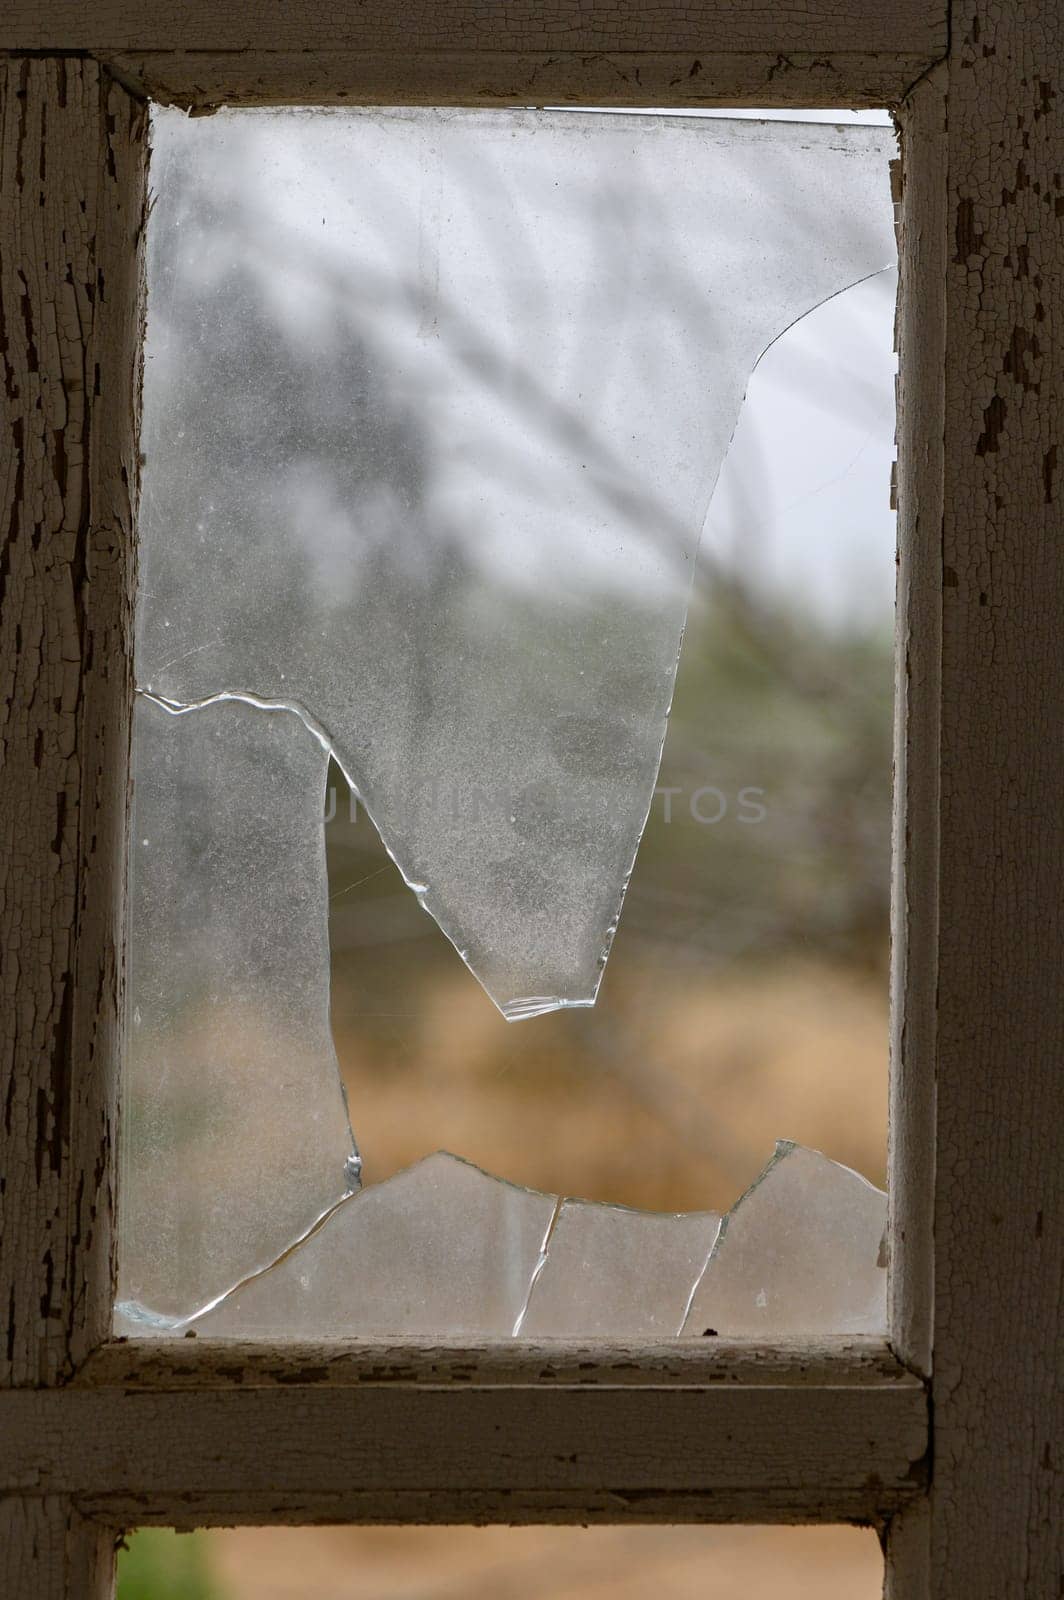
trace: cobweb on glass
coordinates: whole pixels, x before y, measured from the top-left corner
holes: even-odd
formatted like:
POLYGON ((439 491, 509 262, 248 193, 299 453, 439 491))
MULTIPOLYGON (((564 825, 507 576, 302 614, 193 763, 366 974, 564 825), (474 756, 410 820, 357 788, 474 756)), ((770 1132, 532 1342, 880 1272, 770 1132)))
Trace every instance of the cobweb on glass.
POLYGON ((684 1334, 784 1336, 825 1332, 885 1332, 885 1278, 881 1248, 886 1197, 855 1174, 815 1152, 782 1141, 760 1180, 724 1220, 712 1213, 655 1214, 551 1196, 514 1186, 442 1151, 338 1204, 311 1235, 188 1324, 204 1337, 325 1338, 536 1339, 666 1341, 684 1334))

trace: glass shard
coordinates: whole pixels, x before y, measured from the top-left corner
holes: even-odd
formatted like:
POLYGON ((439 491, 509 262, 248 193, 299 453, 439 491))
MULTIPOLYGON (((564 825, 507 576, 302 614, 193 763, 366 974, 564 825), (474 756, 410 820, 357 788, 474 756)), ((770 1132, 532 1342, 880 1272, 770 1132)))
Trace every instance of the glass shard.
POLYGON ((177 713, 139 695, 134 718, 135 830, 131 839, 129 1021, 123 1108, 122 1246, 119 1297, 126 1320, 186 1316, 270 1262, 357 1182, 358 1167, 329 1026, 329 959, 322 810, 328 753, 295 713, 225 700, 177 713))
POLYGON ((199 1334, 274 1338, 422 1336, 433 1339, 509 1338, 520 1314, 556 1207, 556 1198, 510 1185, 447 1153, 437 1152, 409 1169, 342 1202, 315 1231, 274 1266, 242 1286, 193 1324, 199 1334))
POLYGON ((654 790, 699 533, 752 367, 770 341, 811 306, 894 258, 891 206, 878 177, 892 149, 888 130, 694 119, 421 109, 155 116, 156 207, 152 215, 138 672, 146 687, 184 703, 232 689, 303 705, 322 726, 409 884, 508 1018, 593 1001, 654 790))
POLYGON ((332 891, 333 1027, 369 1181, 378 1181, 441 1146, 527 1187, 657 1211, 726 1210, 749 1183, 781 1131, 882 1183, 885 1160, 894 522, 887 496, 893 447, 892 273, 835 296, 778 339, 753 373, 703 536, 656 792, 596 1004, 511 1027, 455 959, 453 948, 409 892, 371 824, 335 772, 326 833, 332 891))
POLYGON ((718 1239, 693 1296, 683 1335, 756 1336, 771 1339, 793 1335, 830 1334, 877 1334, 886 1332, 886 1274, 883 1247, 886 1225, 886 1196, 853 1171, 791 1141, 778 1141, 775 1154, 759 1177, 724 1218, 718 1239))
MULTIPOLYGON (((724 1224, 703 1208, 733 1195, 725 1082, 772 1070, 747 997, 712 988, 710 951, 786 954, 812 941, 860 961, 853 916, 874 953, 882 937, 878 817, 865 749, 879 752, 880 704, 850 716, 870 678, 849 668, 863 647, 812 649, 789 581, 768 605, 767 512, 814 551, 800 568, 836 567, 810 503, 837 475, 822 463, 797 490, 806 521, 758 469, 748 498, 728 494, 732 431, 752 366, 783 326, 874 271, 894 256, 884 171, 890 134, 647 117, 417 111, 156 117, 138 671, 149 692, 137 712, 131 1003, 119 1329, 297 1337, 648 1338, 881 1329, 883 1272, 866 1250, 884 1201, 851 1173, 787 1143, 724 1224), (377 855, 335 879, 337 943, 357 976, 336 1016, 345 1067, 356 1038, 365 1073, 348 1079, 376 1177, 407 1169, 362 1193, 329 1031, 321 798, 330 755, 353 783, 377 855), (684 651, 687 679, 673 680, 699 531, 725 450, 729 452, 684 651), (594 1000, 650 805, 652 814, 601 1009, 574 1013, 594 1000), (520 1189, 450 1155, 407 1164, 443 1142, 523 1182, 520 1189), (582 1193, 652 1207, 657 1214, 558 1198, 577 1177, 582 1193), (382 951, 418 947, 408 989, 382 951), (441 928, 500 1009, 470 983, 441 928), (501 1020, 558 1011, 526 1031, 501 1020), (657 1159, 677 1136, 688 1165, 657 1159)), ((873 438, 868 417, 843 439, 842 480, 873 438)), ((819 376, 828 407, 850 413, 830 351, 819 376)), ((851 551, 870 542, 853 506, 835 512, 851 551)), ((812 454, 782 390, 787 426, 812 454)))
POLYGON ((559 1210, 529 1296, 527 1309, 514 1333, 530 1338, 547 1337, 662 1340, 674 1338, 682 1326, 695 1284, 703 1270, 721 1221, 717 1213, 657 1214, 576 1200, 566 1200, 559 1210))

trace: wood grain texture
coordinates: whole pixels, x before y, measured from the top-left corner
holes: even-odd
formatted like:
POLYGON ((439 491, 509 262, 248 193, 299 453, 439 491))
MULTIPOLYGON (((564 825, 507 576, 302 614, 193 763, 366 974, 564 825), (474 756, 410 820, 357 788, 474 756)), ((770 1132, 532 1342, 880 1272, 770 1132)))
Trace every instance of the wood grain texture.
POLYGON ((270 0, 253 8, 237 1, 101 0, 89 7, 62 0, 43 9, 33 0, 0 0, 0 37, 8 49, 86 50, 105 60, 113 74, 137 92, 167 103, 205 110, 225 104, 350 104, 879 105, 894 104, 947 47, 947 0, 897 0, 887 9, 874 0, 799 0, 785 7, 734 0, 655 0, 654 5, 588 0, 417 0, 400 7, 387 0, 362 0, 358 7, 312 0, 270 0))
POLYGON ((898 378, 898 557, 895 668, 895 740, 892 913, 892 1008, 889 1184, 891 1259, 889 1320, 893 1345, 903 1360, 926 1376, 930 1374, 932 1337, 935 1078, 938 967, 942 561, 945 363, 946 185, 946 67, 938 67, 922 81, 900 110, 901 180, 899 227, 898 378))
POLYGON ((144 212, 143 108, 105 80, 94 61, 23 60, 0 63, 0 191, 3 197, 0 326, 5 391, 2 441, 3 523, 0 538, 0 1055, 0 1302, 6 1316, 6 1337, 0 1344, 0 1383, 31 1385, 56 1382, 69 1374, 107 1334, 112 1296, 114 1145, 129 714, 133 497, 137 475, 134 413, 139 357, 139 239, 144 212))
POLYGON ((884 1549, 884 1600, 930 1600, 930 1504, 927 1496, 923 1496, 913 1502, 890 1520, 882 1541, 884 1549))
POLYGON ((667 1388, 700 1386, 800 1388, 899 1387, 912 1391, 921 1385, 881 1340, 840 1336, 768 1345, 752 1340, 698 1340, 655 1345, 516 1341, 462 1346, 428 1346, 412 1338, 385 1345, 330 1342, 267 1345, 259 1341, 192 1339, 115 1340, 99 1349, 76 1377, 77 1387, 149 1392, 307 1385, 350 1387, 365 1384, 490 1387, 523 1385, 608 1388, 638 1387, 667 1388))
POLYGON ((409 49, 361 50, 326 48, 278 50, 256 45, 236 50, 104 51, 109 69, 136 92, 165 103, 206 111, 224 105, 314 104, 412 104, 678 106, 882 106, 895 104, 936 57, 928 51, 894 47, 879 53, 850 46, 831 50, 784 49, 777 44, 749 50, 703 43, 684 48, 574 49, 566 32, 550 48, 508 50, 497 48, 490 34, 465 48, 420 48, 412 38, 409 49))
MULTIPOLYGON (((960 0, 954 6, 946 108, 944 331, 941 694, 936 1036, 933 1059, 935 1116, 933 1366, 933 1477, 925 1591, 936 1600, 1016 1600, 1064 1593, 1063 1391, 1060 1380, 1064 1271, 1064 1163, 1061 1158, 1064 1038, 1064 647, 1064 365, 1064 12, 1058 4, 1011 6, 960 0)), ((943 169, 937 140, 912 149, 914 180, 927 196, 927 227, 936 230, 943 169)))
POLYGON ((115 1536, 102 1526, 82 1518, 67 1501, 53 1495, 33 1498, 0 1499, 0 1593, 8 1600, 109 1600, 114 1591, 115 1536))
POLYGON ((84 1512, 110 1525, 354 1521, 884 1521, 923 1492, 926 1484, 927 1404, 923 1386, 882 1352, 815 1354, 811 1374, 795 1354, 777 1355, 770 1381, 746 1379, 760 1357, 730 1353, 707 1383, 705 1369, 646 1375, 637 1356, 611 1382, 588 1357, 559 1351, 548 1373, 543 1351, 519 1354, 509 1376, 499 1369, 497 1352, 343 1352, 318 1348, 315 1364, 279 1370, 276 1355, 221 1344, 181 1356, 173 1349, 153 1368, 147 1351, 128 1360, 125 1383, 101 1366, 62 1390, 0 1395, 0 1431, 8 1442, 0 1466, 0 1493, 45 1492, 69 1497, 84 1512))
POLYGON ((400 7, 391 0, 262 0, 252 7, 239 0, 100 0, 88 5, 81 0, 1 0, 0 35, 8 49, 112 51, 191 50, 215 51, 448 50, 539 52, 697 51, 913 54, 935 59, 945 53, 947 8, 942 0, 893 0, 889 8, 874 0, 791 0, 785 5, 745 0, 531 0, 412 0, 400 7))

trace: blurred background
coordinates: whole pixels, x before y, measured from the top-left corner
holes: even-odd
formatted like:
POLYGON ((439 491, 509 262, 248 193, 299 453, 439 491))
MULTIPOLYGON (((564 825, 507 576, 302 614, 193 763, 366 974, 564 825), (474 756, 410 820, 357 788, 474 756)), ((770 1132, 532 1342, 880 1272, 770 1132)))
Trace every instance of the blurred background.
MULTIPOLYGON (((756 368, 705 527, 658 786, 596 1008, 507 1023, 406 887, 336 767, 330 769, 326 808, 334 1037, 367 1183, 377 1182, 431 1150, 445 1147, 516 1183, 659 1210, 726 1209, 763 1166, 780 1136, 816 1147, 882 1185, 885 1175, 894 524, 888 501, 893 442, 892 272, 885 271, 817 309, 773 343, 756 368)), ((869 1597, 879 1593, 883 1568, 874 1534, 850 1529, 545 1529, 238 1529, 179 1537, 153 1529, 134 1535, 120 1562, 120 1600, 256 1600, 479 1596, 510 1600, 626 1600, 653 1588, 664 1597, 869 1597)))
POLYGON ((649 1592, 662 1600, 875 1600, 882 1592, 883 1563, 875 1533, 862 1529, 765 1527, 593 1528, 541 1528, 403 1528, 233 1529, 182 1535, 159 1529, 141 1530, 119 1556, 119 1600, 645 1600, 649 1592))
POLYGON ((519 1184, 659 1210, 726 1209, 759 1172, 779 1136, 810 1144, 882 1185, 885 1161, 894 521, 888 501, 893 439, 893 273, 883 273, 819 308, 778 339, 755 369, 703 535, 657 790, 595 1007, 508 1024, 468 974, 448 940, 416 904, 335 766, 330 770, 327 817, 333 1028, 367 1183, 376 1182, 434 1148, 445 1147, 519 1184))

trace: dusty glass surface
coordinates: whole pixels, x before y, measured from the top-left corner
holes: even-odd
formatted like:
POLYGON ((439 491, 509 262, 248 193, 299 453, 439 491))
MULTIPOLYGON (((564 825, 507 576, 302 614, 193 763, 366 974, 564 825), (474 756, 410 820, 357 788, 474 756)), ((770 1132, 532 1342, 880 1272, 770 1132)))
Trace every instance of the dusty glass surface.
POLYGON ((593 1001, 654 790, 699 534, 752 367, 771 340, 811 306, 892 260, 891 213, 873 179, 886 145, 879 130, 616 117, 427 110, 157 118, 145 428, 145 505, 137 661, 143 686, 182 703, 234 689, 298 704, 329 731, 339 761, 410 885, 507 1016, 593 1001), (836 227, 838 212, 863 216, 860 232, 836 227), (205 183, 217 209, 204 228, 205 183))
POLYGON ((792 1336, 825 1333, 875 1333, 885 1327, 886 1196, 851 1170, 783 1140, 761 1177, 722 1220, 716 1213, 661 1215, 551 1196, 516 1187, 442 1151, 340 1202, 311 1234, 189 1324, 200 1335, 272 1338, 421 1336, 453 1340, 523 1338, 666 1340, 676 1337, 792 1336))
POLYGON ((127 1163, 123 1193, 120 1300, 169 1317, 204 1305, 250 1272, 266 1266, 357 1182, 357 1165, 330 1027, 326 867, 321 818, 328 755, 292 713, 221 701, 178 715, 140 695, 135 712, 135 830, 131 838, 130 1017, 122 1113, 136 1165, 127 1163))
POLYGON ((555 1209, 555 1198, 502 1183, 468 1163, 442 1152, 342 1202, 313 1234, 275 1266, 242 1287, 193 1324, 201 1334, 277 1337, 420 1335, 427 1338, 509 1338, 518 1324, 555 1209))
MULTIPOLYGON (((719 534, 764 520, 773 471, 788 452, 819 471, 814 406, 794 404, 793 441, 758 468, 739 410, 756 364, 794 343, 792 324, 860 279, 886 302, 893 243, 885 130, 564 113, 399 111, 156 117, 136 671, 147 696, 137 720, 136 836, 173 835, 156 858, 134 849, 132 1015, 122 1233, 123 1315, 176 1327, 238 1284, 202 1321, 214 1331, 484 1334, 673 1337, 705 1268, 717 1217, 749 1178, 697 1082, 715 1067, 712 1025, 680 1076, 673 1072, 680 1013, 719 961, 798 943, 875 950, 882 935, 886 816, 866 777, 880 759, 882 684, 865 706, 864 638, 810 654, 803 630, 752 594, 719 534), (361 1151, 351 1142, 329 1034, 321 802, 327 760, 334 1026, 361 1151), (501 1095, 518 1134, 512 1160, 482 1132, 501 1095), (441 1154, 395 1178, 388 1174, 445 1142, 523 1189, 441 1154), (726 468, 747 449, 761 483, 744 505, 726 468), (692 1215, 645 1216, 555 1197, 574 1193, 692 1215), (525 1232, 502 1221, 548 1208, 530 1267, 525 1232), (727 462, 687 615, 701 532, 725 454, 727 462), (477 1078, 477 1048, 498 1035, 493 1067, 477 1078), (370 1184, 303 1237, 359 1178, 370 1184), (669 1139, 690 1157, 680 1184, 669 1139), (630 1103, 652 1124, 632 1133, 630 1103)), ((778 509, 781 523, 822 543, 835 477, 778 509)), ((851 465, 883 444, 879 373, 859 372, 846 395, 868 403, 851 465)), ((784 594, 795 582, 764 541, 762 576, 784 594)), ((817 392, 837 407, 846 357, 835 354, 817 392)))
POLYGON ((527 1307, 515 1332, 527 1337, 603 1338, 664 1340, 682 1331, 694 1284, 703 1271, 721 1222, 715 1212, 663 1215, 569 1199, 560 1206, 544 1250, 542 1264, 531 1285, 527 1307))
POLYGON ((695 1290, 683 1332, 693 1336, 782 1336, 826 1333, 875 1334, 886 1327, 886 1196, 859 1175, 813 1152, 781 1140, 773 1157, 755 1183, 725 1217, 704 1273, 695 1290))

